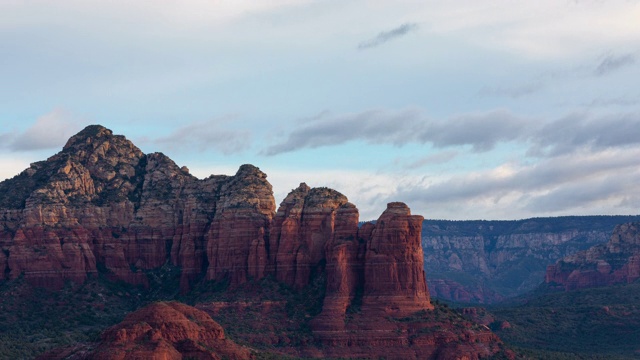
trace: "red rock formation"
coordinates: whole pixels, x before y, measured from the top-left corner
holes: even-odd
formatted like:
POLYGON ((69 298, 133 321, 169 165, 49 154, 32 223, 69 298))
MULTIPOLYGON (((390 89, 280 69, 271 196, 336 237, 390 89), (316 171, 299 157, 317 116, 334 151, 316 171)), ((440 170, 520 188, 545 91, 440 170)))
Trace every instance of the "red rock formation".
POLYGON ((260 278, 264 276, 268 258, 266 252, 266 246, 269 227, 275 211, 275 201, 273 197, 271 185, 267 182, 265 174, 255 167, 250 165, 242 165, 234 178, 224 183, 220 190, 220 196, 210 231, 207 234, 207 255, 209 262, 209 267, 207 273, 207 279, 219 280, 228 277, 233 285, 244 283, 250 278, 260 278))
POLYGON ((62 287, 66 281, 81 283, 101 268, 111 277, 134 284, 147 284, 146 270, 158 268, 168 262, 182 269, 181 288, 186 291, 192 281, 204 277, 211 279, 229 278, 232 283, 240 283, 251 277, 263 277, 268 259, 267 252, 268 228, 275 209, 271 186, 266 180, 266 175, 251 165, 243 165, 235 176, 212 176, 203 180, 198 180, 161 153, 145 155, 123 136, 113 135, 111 131, 101 126, 89 126, 69 140, 61 152, 44 161, 33 164, 19 175, 0 184, 0 244, 3 268, 0 279, 14 279, 23 274, 30 283, 54 289, 62 287))
POLYGON ((606 286, 621 283, 631 283, 640 278, 640 223, 628 223, 617 226, 614 230, 610 240, 607 244, 594 246, 588 250, 577 253, 558 262, 554 265, 548 266, 545 280, 551 287, 567 290, 572 290, 591 287, 606 286))
MULTIPOLYGON (((93 350, 84 351, 80 354, 75 354, 76 359, 116 360, 133 359, 181 359, 185 358, 198 359, 250 359, 254 357, 247 348, 241 347, 226 338, 223 329, 204 312, 189 306, 175 302, 151 304, 128 315, 123 322, 106 330, 102 335, 100 343, 93 350)), ((70 351, 57 350, 41 356, 41 359, 63 359, 70 351)))
MULTIPOLYGON (((334 190, 326 188, 310 188, 303 182, 299 187, 291 192, 282 202, 274 219, 270 239, 271 263, 270 272, 274 273, 277 280, 300 289, 308 284, 314 271, 322 270, 322 264, 326 258, 325 251, 326 242, 333 238, 335 230, 336 215, 339 208, 349 202, 345 196, 334 190)), ((356 228, 357 226, 357 209, 356 211, 356 228)))
POLYGON ((417 311, 432 308, 427 287, 423 263, 423 254, 421 244, 421 231, 424 218, 418 215, 411 215, 409 208, 403 203, 389 203, 385 211, 377 221, 371 237, 367 239, 364 269, 364 278, 363 311, 382 310, 382 304, 386 313, 392 313, 398 316, 404 316, 417 311))
POLYGON ((500 340, 486 328, 473 329, 471 324, 462 320, 440 321, 438 315, 430 313, 434 308, 430 301, 423 268, 423 257, 420 240, 422 216, 413 216, 404 203, 390 203, 386 210, 376 222, 363 225, 356 233, 357 219, 357 210, 348 204, 338 209, 339 220, 332 240, 326 244, 327 264, 327 286, 322 313, 311 321, 311 328, 318 341, 323 344, 323 357, 351 357, 401 359, 477 359, 495 354, 499 350, 500 340))

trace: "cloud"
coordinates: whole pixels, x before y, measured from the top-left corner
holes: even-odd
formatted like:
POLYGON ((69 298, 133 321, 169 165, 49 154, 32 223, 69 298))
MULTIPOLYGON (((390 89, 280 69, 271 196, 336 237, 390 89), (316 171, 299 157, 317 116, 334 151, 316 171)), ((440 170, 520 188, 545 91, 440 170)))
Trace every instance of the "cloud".
POLYGON ((405 23, 398 27, 388 31, 381 32, 375 37, 366 41, 362 42, 358 45, 358 49, 361 50, 367 49, 379 46, 387 42, 392 40, 403 36, 410 32, 414 31, 418 29, 418 24, 414 23, 405 23))
POLYGON ((506 163, 492 169, 439 179, 435 181, 424 181, 398 187, 398 191, 389 198, 412 203, 419 208, 437 209, 442 217, 462 217, 468 213, 492 215, 496 218, 507 218, 548 215, 562 213, 637 213, 637 207, 628 200, 640 193, 640 169, 637 165, 640 149, 636 147, 632 151, 619 149, 566 155, 560 157, 545 159, 535 164, 519 163, 506 163))
POLYGON ((4 133, 3 138, 14 138, 7 143, 9 149, 15 151, 27 151, 57 148, 61 148, 69 138, 88 124, 87 120, 81 119, 75 116, 66 110, 59 108, 39 117, 33 125, 23 132, 15 132, 9 135, 4 133))
POLYGON ((593 73, 597 76, 607 75, 613 72, 617 71, 621 69, 635 64, 637 60, 634 54, 630 53, 618 56, 610 55, 604 58, 596 68, 593 73))
POLYGON ((636 113, 618 114, 612 114, 594 117, 588 113, 575 113, 551 122, 541 127, 537 132, 532 135, 532 145, 529 151, 529 155, 544 156, 555 156, 573 152, 583 148, 600 149, 624 147, 640 144, 640 139, 637 135, 640 124, 640 114, 636 113))
POLYGON ((431 144, 438 148, 460 145, 467 145, 472 147, 475 152, 490 151, 499 141, 513 141, 527 134, 528 121, 505 110, 496 110, 488 112, 464 114, 444 120, 436 120, 428 118, 421 109, 411 108, 400 110, 369 110, 357 113, 334 115, 327 114, 298 124, 284 141, 272 145, 263 152, 267 155, 275 155, 301 149, 343 144, 352 141, 360 140, 372 144, 391 144, 399 146, 409 143, 431 144))
POLYGON ((418 139, 425 143, 431 143, 437 147, 443 147, 459 145, 471 145, 474 151, 481 152, 490 150, 499 142, 506 142, 516 140, 526 134, 531 123, 524 118, 519 117, 505 110, 496 110, 488 112, 463 114, 444 121, 434 121, 426 125, 416 135, 418 139))
POLYGON ((231 116, 213 119, 201 122, 195 122, 179 127, 167 136, 158 138, 151 142, 171 148, 195 148, 200 151, 208 149, 214 149, 224 154, 231 154, 240 152, 247 149, 250 145, 251 139, 251 133, 247 130, 233 130, 223 127, 221 123, 230 123, 235 119, 231 116))

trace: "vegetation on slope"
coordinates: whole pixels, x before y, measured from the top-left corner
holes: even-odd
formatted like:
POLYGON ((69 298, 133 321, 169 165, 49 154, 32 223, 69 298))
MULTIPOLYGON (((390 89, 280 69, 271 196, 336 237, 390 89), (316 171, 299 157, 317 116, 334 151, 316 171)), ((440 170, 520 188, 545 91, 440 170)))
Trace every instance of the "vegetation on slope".
POLYGON ((487 309, 496 319, 490 326, 505 342, 519 348, 523 354, 528 354, 534 358, 566 359, 595 359, 606 358, 611 359, 640 358, 640 283, 636 282, 632 284, 588 289, 550 294, 539 294, 526 300, 521 304, 501 305, 487 309), (503 321, 509 322, 510 327, 502 328, 503 321))

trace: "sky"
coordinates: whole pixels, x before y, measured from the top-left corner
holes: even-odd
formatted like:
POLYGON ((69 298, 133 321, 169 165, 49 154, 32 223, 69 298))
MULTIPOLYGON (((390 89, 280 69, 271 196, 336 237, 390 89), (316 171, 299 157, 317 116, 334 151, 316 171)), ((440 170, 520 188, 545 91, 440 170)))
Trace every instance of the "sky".
POLYGON ((431 219, 516 219, 547 216, 576 215, 639 214, 640 197, 640 1, 622 0, 458 0, 454 1, 264 0, 259 1, 183 0, 126 1, 65 0, 0 0, 0 180, 14 176, 34 162, 58 153, 68 138, 90 124, 100 124, 128 138, 146 153, 161 151, 202 179, 211 174, 234 174, 241 164, 252 163, 267 174, 278 203, 300 183, 337 189, 359 207, 361 220, 376 219, 390 201, 405 201, 415 213, 431 219))

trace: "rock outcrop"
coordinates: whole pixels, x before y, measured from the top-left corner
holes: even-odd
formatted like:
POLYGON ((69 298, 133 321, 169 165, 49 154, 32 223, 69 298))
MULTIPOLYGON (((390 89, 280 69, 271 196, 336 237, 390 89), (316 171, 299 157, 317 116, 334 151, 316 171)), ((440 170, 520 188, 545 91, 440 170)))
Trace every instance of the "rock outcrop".
POLYGON ((314 334, 324 346, 324 356, 339 357, 367 357, 372 354, 393 359, 413 359, 434 358, 443 359, 450 355, 464 353, 470 360, 496 353, 499 341, 490 331, 467 329, 465 337, 461 338, 453 330, 448 337, 435 329, 442 325, 428 314, 433 310, 426 283, 420 238, 423 216, 411 215, 409 208, 403 203, 390 203, 385 211, 375 223, 367 223, 357 230, 357 213, 353 207, 342 208, 340 229, 326 245, 327 261, 327 287, 322 312, 310 323, 314 334), (464 344, 462 349, 455 344, 464 344))
POLYGON ((147 285, 145 270, 157 268, 168 262, 182 269, 181 289, 187 290, 193 281, 202 278, 219 280, 225 278, 232 284, 242 283, 251 277, 263 276, 267 264, 266 245, 270 223, 275 212, 275 200, 265 174, 252 165, 242 165, 235 176, 212 176, 203 180, 198 180, 161 153, 144 154, 128 140, 101 126, 89 126, 69 140, 61 152, 44 161, 33 164, 19 175, 0 184, 0 247, 2 251, 0 279, 14 279, 22 274, 32 284, 49 288, 61 288, 66 281, 81 283, 101 269, 113 278, 133 284, 147 285))
POLYGON ((422 238, 429 289, 432 297, 466 303, 493 303, 531 291, 544 281, 547 266, 554 263, 558 260, 595 245, 606 243, 616 225, 632 221, 640 220, 638 216, 571 216, 567 217, 537 218, 513 221, 468 221, 424 220, 422 238))
MULTIPOLYGON (((334 190, 326 188, 310 188, 303 182, 283 200, 275 216, 270 238, 272 246, 270 246, 272 267, 271 272, 275 274, 277 280, 294 287, 301 288, 308 284, 314 272, 321 271, 326 258, 325 247, 327 241, 331 240, 336 232, 344 232, 349 225, 344 223, 347 219, 337 218, 337 213, 346 214, 342 207, 355 209, 345 196, 334 190), (336 230, 336 221, 341 222, 336 230)), ((357 229, 357 210, 355 210, 355 229, 357 229)), ((354 224, 351 222, 352 229, 354 224)))
POLYGON ((631 283, 640 278, 640 222, 622 224, 616 227, 608 243, 595 246, 585 251, 579 252, 571 256, 567 257, 548 267, 545 281, 550 287, 558 289, 569 290, 601 286, 605 286, 622 283, 631 283))
POLYGON ((409 313, 432 308, 426 282, 425 273, 423 265, 423 254, 420 240, 423 217, 418 215, 411 215, 409 208, 403 203, 389 203, 387 208, 377 221, 370 236, 363 234, 363 238, 366 242, 366 249, 364 267, 364 287, 362 303, 362 311, 380 311, 379 305, 384 304, 384 312, 406 317, 409 313))
POLYGON ((89 359, 103 360, 148 359, 156 359, 177 360, 185 358, 190 359, 229 359, 242 360, 254 358, 249 349, 240 346, 225 338, 225 334, 223 328, 202 311, 187 305, 176 302, 161 302, 149 305, 130 314, 119 324, 107 329, 101 336, 100 342, 92 349, 87 349, 83 351, 63 349, 53 351, 40 357, 47 360, 62 359, 70 357, 78 360, 89 359))

